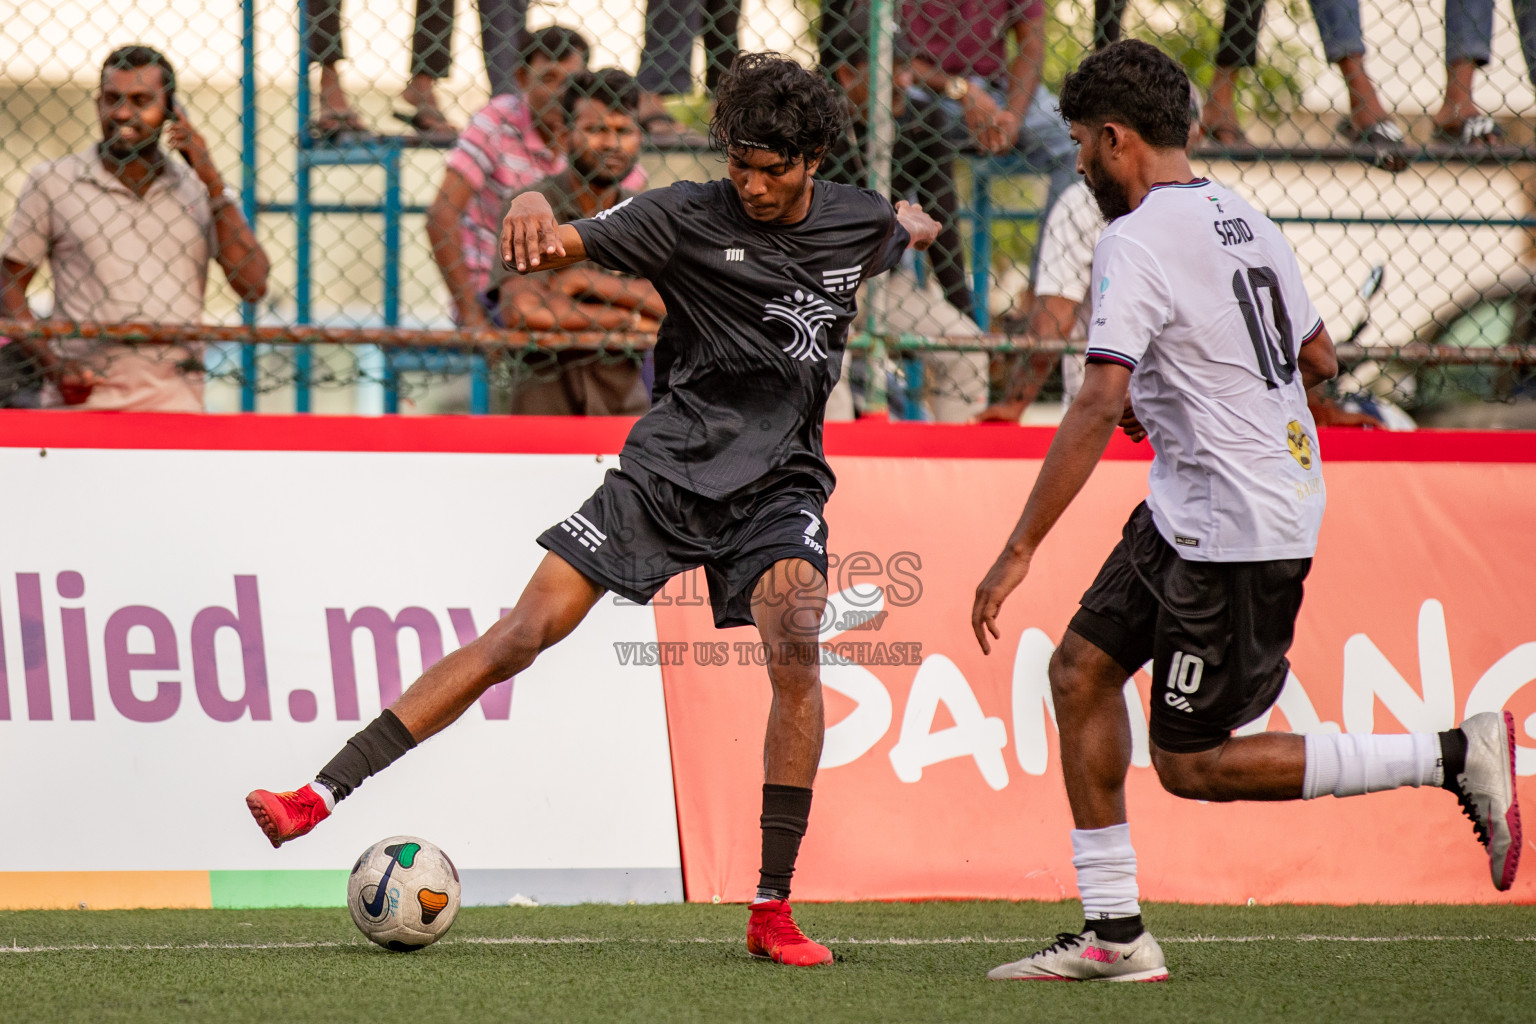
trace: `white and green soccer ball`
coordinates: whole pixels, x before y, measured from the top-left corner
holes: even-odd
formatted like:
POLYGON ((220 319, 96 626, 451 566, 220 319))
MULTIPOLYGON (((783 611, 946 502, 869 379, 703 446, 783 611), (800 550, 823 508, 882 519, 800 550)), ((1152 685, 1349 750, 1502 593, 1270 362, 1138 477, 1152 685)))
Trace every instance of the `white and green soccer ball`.
POLYGON ((461 886, 456 867, 442 850, 425 840, 410 836, 396 836, 379 841, 363 852, 354 865, 348 883, 348 905, 354 923, 370 941, 393 951, 406 952, 426 947, 441 938, 454 922, 460 903, 461 886))

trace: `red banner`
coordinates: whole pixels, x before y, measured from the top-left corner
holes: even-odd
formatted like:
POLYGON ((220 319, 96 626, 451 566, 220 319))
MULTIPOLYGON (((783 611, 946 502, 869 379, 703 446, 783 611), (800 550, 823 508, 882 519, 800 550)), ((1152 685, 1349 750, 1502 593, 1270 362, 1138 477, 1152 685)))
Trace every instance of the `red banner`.
MULTIPOLYGON (((1075 895, 1066 804, 1045 669, 1054 645, 1146 485, 1144 461, 1105 461, 1037 556, 1030 577, 1002 611, 1003 637, 984 658, 968 627, 973 591, 1016 519, 1041 462, 1031 458, 892 458, 857 456, 835 459, 840 485, 827 511, 835 604, 825 646, 864 664, 825 666, 829 742, 793 888, 802 900, 976 897, 1057 899, 1075 895)), ((1525 587, 1536 574, 1536 552, 1524 542, 1536 489, 1536 464, 1335 461, 1328 465, 1329 508, 1291 656, 1294 676, 1273 714, 1253 728, 1395 732, 1446 729, 1471 712, 1507 707, 1516 717, 1523 796, 1536 799, 1536 631, 1525 587)), ((1435 788, 1281 804, 1201 804, 1164 793, 1148 763, 1145 722, 1149 678, 1141 671, 1128 707, 1137 748, 1127 791, 1143 895, 1147 899, 1221 902, 1536 901, 1536 870, 1527 870, 1509 895, 1491 888, 1486 857, 1451 795, 1435 788)), ((756 636, 752 630, 714 631, 707 607, 683 599, 656 607, 660 640, 726 643, 728 665, 691 655, 663 668, 688 899, 747 900, 757 882, 762 736, 770 695, 765 671, 745 656, 756 636)), ((1443 458, 1455 435, 1429 435, 1430 458, 1443 458)))

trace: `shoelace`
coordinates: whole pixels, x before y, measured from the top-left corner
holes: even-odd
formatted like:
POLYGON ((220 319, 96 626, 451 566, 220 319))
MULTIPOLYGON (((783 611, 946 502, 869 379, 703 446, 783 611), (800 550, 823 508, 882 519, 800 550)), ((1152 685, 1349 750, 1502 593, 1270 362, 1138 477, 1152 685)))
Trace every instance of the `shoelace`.
POLYGON ((1077 933, 1058 933, 1053 943, 1034 955, 1042 955, 1060 951, 1065 952, 1069 950, 1082 939, 1082 935, 1077 933))
POLYGON ((787 911, 773 914, 769 923, 768 931, 775 945, 788 945, 809 941, 787 911))
POLYGON ((323 811, 323 803, 311 794, 307 795, 301 790, 279 794, 279 799, 293 826, 298 827, 314 824, 317 816, 315 804, 319 803, 323 811))
POLYGON ((1479 812, 1472 796, 1467 790, 1462 780, 1464 776, 1459 777, 1456 791, 1458 802, 1463 812, 1472 822, 1475 834, 1478 840, 1485 848, 1489 846, 1490 840, 1488 825, 1479 812))

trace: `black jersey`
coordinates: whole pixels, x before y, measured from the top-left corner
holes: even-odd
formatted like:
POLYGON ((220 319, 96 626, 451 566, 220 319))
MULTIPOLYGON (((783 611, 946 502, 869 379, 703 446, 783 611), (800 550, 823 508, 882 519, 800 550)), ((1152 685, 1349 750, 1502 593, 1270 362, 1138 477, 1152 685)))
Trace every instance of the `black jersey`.
POLYGON ((589 257, 599 265, 650 279, 666 304, 667 314, 658 335, 653 406, 632 430, 620 455, 691 491, 716 500, 763 487, 797 473, 809 475, 830 495, 835 480, 822 451, 824 407, 840 372, 848 328, 855 315, 855 291, 862 280, 895 266, 910 239, 889 201, 868 190, 816 180, 807 217, 789 226, 749 219, 728 179, 704 184, 684 182, 644 193, 575 225, 589 257))

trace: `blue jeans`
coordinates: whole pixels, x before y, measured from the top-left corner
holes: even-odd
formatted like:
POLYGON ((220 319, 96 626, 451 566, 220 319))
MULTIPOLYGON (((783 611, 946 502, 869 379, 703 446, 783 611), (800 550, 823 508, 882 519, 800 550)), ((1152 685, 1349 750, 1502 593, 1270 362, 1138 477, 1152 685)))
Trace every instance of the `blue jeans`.
MULTIPOLYGON (((1446 0, 1445 17, 1446 58, 1447 64, 1463 60, 1472 60, 1479 67, 1486 65, 1490 60, 1493 23, 1494 0, 1446 0)), ((1512 6, 1522 52, 1530 75, 1536 79, 1536 4, 1531 0, 1513 0, 1512 6)))
POLYGON ((1323 43, 1325 58, 1329 63, 1337 63, 1346 57, 1363 55, 1365 51, 1362 28, 1359 0, 1308 0, 1323 43))

